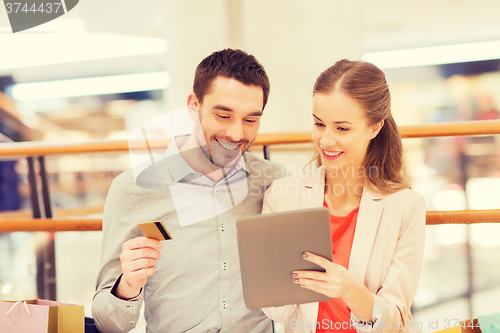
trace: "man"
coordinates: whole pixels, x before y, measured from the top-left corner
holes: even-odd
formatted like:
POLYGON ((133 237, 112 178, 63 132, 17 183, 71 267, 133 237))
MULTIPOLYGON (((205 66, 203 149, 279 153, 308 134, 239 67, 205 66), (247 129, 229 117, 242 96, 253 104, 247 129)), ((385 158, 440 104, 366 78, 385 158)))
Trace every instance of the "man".
POLYGON ((195 124, 190 135, 175 137, 169 145, 165 157, 138 175, 129 170, 116 178, 111 186, 104 210, 102 264, 92 308, 93 315, 100 332, 127 332, 136 326, 143 300, 148 332, 272 332, 272 324, 262 311, 246 309, 243 298, 238 253, 235 222, 239 217, 261 213, 264 192, 275 178, 286 175, 284 168, 276 164, 256 158, 246 151, 256 138, 261 118, 269 93, 269 81, 264 69, 253 56, 239 50, 226 49, 212 54, 203 60, 196 69, 193 90, 187 101, 187 111, 195 124), (163 222, 173 239, 162 243, 143 236, 136 224, 156 220, 163 222))

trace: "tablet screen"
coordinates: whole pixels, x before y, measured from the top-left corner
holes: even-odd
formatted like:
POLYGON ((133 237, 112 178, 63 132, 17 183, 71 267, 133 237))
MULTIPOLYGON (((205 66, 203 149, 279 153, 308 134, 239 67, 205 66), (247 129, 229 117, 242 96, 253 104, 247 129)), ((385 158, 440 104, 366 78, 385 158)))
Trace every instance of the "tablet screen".
POLYGON ((301 287, 292 281, 292 270, 311 270, 324 271, 324 269, 303 259, 302 254, 306 251, 317 254, 332 261, 332 256, 329 213, 326 207, 312 209, 252 216, 239 219, 237 223, 238 246, 245 304, 248 309, 323 301, 330 300, 326 296, 301 287))

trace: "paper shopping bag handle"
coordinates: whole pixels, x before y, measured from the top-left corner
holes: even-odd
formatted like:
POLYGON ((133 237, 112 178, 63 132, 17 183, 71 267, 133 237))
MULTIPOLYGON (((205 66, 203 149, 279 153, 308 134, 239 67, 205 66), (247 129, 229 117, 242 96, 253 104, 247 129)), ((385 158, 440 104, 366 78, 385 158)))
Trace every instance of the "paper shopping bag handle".
POLYGON ((32 316, 31 312, 28 307, 26 301, 16 301, 18 302, 14 303, 12 307, 7 311, 6 310, 6 315, 9 315, 10 313, 18 304, 23 303, 24 303, 25 308, 29 315, 30 316, 32 316))

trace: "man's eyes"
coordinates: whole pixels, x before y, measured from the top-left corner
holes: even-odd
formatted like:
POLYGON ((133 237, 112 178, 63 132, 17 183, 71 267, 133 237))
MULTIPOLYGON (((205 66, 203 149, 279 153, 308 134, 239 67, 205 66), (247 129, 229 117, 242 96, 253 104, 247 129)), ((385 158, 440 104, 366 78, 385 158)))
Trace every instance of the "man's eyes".
MULTIPOLYGON (((229 120, 231 117, 232 116, 221 114, 216 114, 216 117, 223 120, 229 120)), ((257 119, 253 118, 247 118, 243 120, 248 123, 253 123, 257 122, 257 119)))

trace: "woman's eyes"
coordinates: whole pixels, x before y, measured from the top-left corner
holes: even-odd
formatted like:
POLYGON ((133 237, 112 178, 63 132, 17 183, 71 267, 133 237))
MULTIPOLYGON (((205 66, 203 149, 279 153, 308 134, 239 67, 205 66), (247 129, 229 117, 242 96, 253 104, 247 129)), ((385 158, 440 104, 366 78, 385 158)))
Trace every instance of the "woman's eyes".
MULTIPOLYGON (((349 129, 344 127, 337 127, 337 130, 344 132, 349 131, 349 129)), ((322 123, 317 122, 316 121, 314 125, 318 127, 324 127, 326 126, 322 123)))
POLYGON ((229 119, 230 117, 225 115, 217 114, 216 115, 217 117, 221 119, 229 119))

